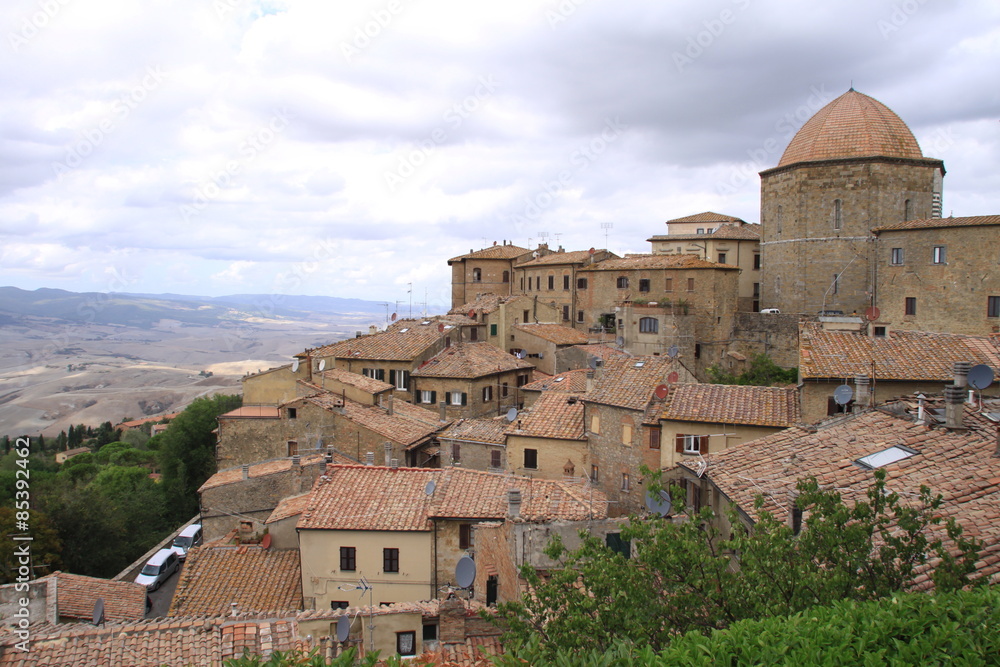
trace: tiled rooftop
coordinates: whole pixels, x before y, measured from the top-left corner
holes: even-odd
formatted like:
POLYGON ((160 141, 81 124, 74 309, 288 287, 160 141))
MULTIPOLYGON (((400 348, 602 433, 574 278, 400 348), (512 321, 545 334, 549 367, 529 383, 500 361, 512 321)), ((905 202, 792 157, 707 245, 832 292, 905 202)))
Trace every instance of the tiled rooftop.
MULTIPOLYGON (((328 358, 411 361, 422 354, 445 334, 438 331, 438 326, 422 325, 417 324, 413 326, 351 338, 309 351, 309 355, 316 359, 328 358)), ((302 353, 298 356, 306 356, 302 353)))
POLYGON ((356 424, 404 446, 413 444, 433 434, 447 424, 440 421, 438 413, 403 401, 395 401, 393 405, 393 414, 389 414, 386 408, 375 406, 366 406, 346 398, 343 408, 345 417, 356 424))
POLYGON ((651 270, 664 269, 711 269, 738 270, 738 268, 701 259, 694 255, 679 254, 637 254, 618 259, 611 259, 578 269, 578 272, 601 271, 651 270))
POLYGON ((586 402, 603 404, 641 411, 646 410, 657 386, 666 382, 666 378, 672 366, 672 359, 660 356, 644 356, 624 359, 605 359, 599 378, 595 378, 595 388, 583 397, 586 402))
POLYGON ((723 224, 719 228, 704 234, 680 234, 654 235, 646 241, 675 241, 696 240, 700 241, 711 240, 739 240, 760 241, 760 224, 745 224, 741 225, 723 224))
POLYGON ((581 264, 585 262, 595 255, 604 251, 603 249, 592 252, 589 250, 585 250, 565 252, 556 252, 521 263, 517 265, 517 269, 528 269, 546 266, 568 264, 581 264))
POLYGON ((517 330, 534 335, 542 339, 557 345, 581 345, 589 342, 589 335, 584 331, 571 328, 560 324, 548 323, 524 323, 513 326, 517 330))
POLYGON ((438 434, 439 440, 450 439, 501 445, 505 444, 505 435, 510 423, 503 417, 491 418, 460 419, 438 434))
POLYGON ((472 379, 520 369, 532 369, 534 365, 518 358, 499 348, 484 342, 479 343, 456 343, 446 348, 424 363, 412 373, 413 377, 465 378, 472 379))
POLYGON ((660 416, 663 420, 689 421, 778 427, 783 428, 791 426, 800 421, 801 413, 797 389, 753 386, 708 384, 678 384, 672 386, 660 416))
POLYGON ((299 521, 298 529, 427 531, 431 529, 430 518, 503 519, 508 514, 507 489, 519 489, 522 493, 521 519, 528 521, 579 520, 607 517, 606 498, 603 493, 566 482, 525 478, 458 468, 431 469, 366 466, 330 466, 313 488, 309 505, 299 521), (432 479, 436 487, 430 496, 424 490, 432 479))
POLYGON ((669 220, 665 224, 676 223, 743 223, 744 221, 738 217, 730 216, 709 211, 669 220))
POLYGON ((141 620, 145 617, 146 588, 131 581, 117 581, 61 572, 57 571, 38 580, 41 581, 56 580, 55 592, 58 617, 92 620, 96 603, 99 598, 104 600, 105 617, 107 622, 115 622, 141 620))
POLYGON ((822 108, 802 126, 783 153, 778 166, 784 166, 801 162, 858 157, 878 156, 919 159, 923 157, 920 147, 907 125, 890 109, 879 101, 851 89, 822 108))
POLYGON ((500 305, 510 302, 523 297, 523 295, 508 295, 504 296, 491 293, 479 294, 474 300, 452 309, 449 311, 449 315, 467 315, 469 312, 474 311, 480 314, 488 314, 494 312, 499 309, 500 305))
POLYGON ((279 408, 272 406, 256 405, 241 407, 220 415, 219 418, 232 419, 276 419, 280 417, 279 408))
POLYGON ((581 394, 561 392, 543 392, 524 417, 519 415, 516 421, 511 424, 509 435, 516 436, 586 441, 584 430, 584 403, 580 400, 581 394))
POLYGON ((308 505, 309 492, 298 495, 285 498, 281 500, 266 520, 265 524, 273 523, 302 513, 308 505))
MULTIPOLYGON (((956 518, 967 533, 985 542, 977 570, 996 579, 1000 570, 1000 458, 993 455, 997 447, 996 424, 982 417, 974 406, 965 405, 965 431, 949 431, 915 423, 916 399, 895 405, 908 409, 897 414, 881 409, 822 422, 816 431, 794 427, 708 455, 704 475, 730 499, 755 516, 752 509, 757 495, 764 495, 764 507, 782 520, 788 515, 787 500, 798 479, 812 474, 824 488, 835 487, 848 502, 863 497, 873 478, 871 471, 854 463, 860 458, 897 445, 915 450, 916 454, 885 466, 889 488, 898 492, 916 492, 922 484, 945 497, 941 516, 956 518)), ((1000 401, 991 401, 983 411, 1000 410, 1000 401)))
POLYGON ((176 412, 167 414, 159 415, 123 422, 116 425, 114 429, 120 429, 135 428, 147 423, 154 423, 165 420, 171 420, 177 417, 181 412, 176 412))
POLYGON ((361 390, 371 394, 376 394, 393 389, 393 385, 358 373, 349 372, 341 369, 329 369, 319 374, 323 378, 344 384, 361 390))
MULTIPOLYGON (((255 478, 280 473, 290 470, 292 466, 292 458, 282 458, 249 465, 249 478, 255 478)), ((228 484, 236 483, 242 480, 242 466, 222 470, 212 475, 199 489, 199 493, 209 489, 228 484)), ((324 456, 320 454, 308 456, 300 458, 300 465, 305 466, 322 463, 324 456)))
POLYGON ((900 380, 950 382, 953 376, 953 363, 959 361, 990 365, 996 372, 1000 367, 1000 340, 977 336, 898 330, 890 330, 888 338, 871 337, 861 332, 839 331, 825 331, 820 323, 804 322, 800 324, 800 375, 803 379, 818 378, 851 378, 857 375, 870 376, 874 365, 877 380, 900 380))
POLYGON ((915 229, 925 229, 986 226, 1000 226, 1000 215, 988 215, 986 216, 952 217, 944 218, 916 219, 904 221, 873 228, 872 231, 876 233, 887 231, 895 231, 915 229))
POLYGON ((587 386, 586 377, 587 369, 567 371, 559 374, 534 381, 522 387, 522 391, 550 391, 584 393, 587 386))
POLYGON ((189 550, 168 614, 170 616, 221 615, 231 611, 231 603, 236 603, 238 611, 255 611, 302 608, 301 575, 298 550, 265 550, 259 546, 241 545, 237 546, 199 546, 189 550))
POLYGON ((513 245, 494 245, 478 251, 471 251, 467 254, 454 257, 448 260, 449 265, 453 262, 470 259, 513 259, 531 252, 529 249, 520 247, 513 245))

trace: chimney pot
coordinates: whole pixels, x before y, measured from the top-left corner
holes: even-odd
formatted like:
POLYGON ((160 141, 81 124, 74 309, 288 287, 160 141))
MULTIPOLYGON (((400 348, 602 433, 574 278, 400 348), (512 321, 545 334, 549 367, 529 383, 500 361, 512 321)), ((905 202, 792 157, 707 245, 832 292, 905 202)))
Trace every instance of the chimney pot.
POLYGON ((953 385, 945 385, 945 428, 952 430, 963 429, 965 391, 964 386, 953 385))
POLYGON ((391 416, 394 414, 394 407, 393 402, 394 400, 392 391, 390 391, 388 395, 387 408, 387 414, 391 416))
POLYGON ((954 385, 957 387, 963 388, 967 386, 967 378, 972 366, 970 362, 955 362, 953 367, 954 379, 954 385))
POLYGON ((447 421, 447 416, 446 409, 447 403, 444 401, 439 401, 439 409, 440 421, 447 421))
POLYGON ((398 469, 399 465, 398 459, 393 457, 390 461, 390 467, 393 469, 398 469))
POLYGON ((370 451, 366 452, 365 461, 366 466, 374 466, 374 452, 370 451))
POLYGON ((522 500, 521 491, 517 489, 510 489, 508 492, 508 517, 515 518, 520 516, 521 506, 522 500))
POLYGON ((248 464, 243 464, 242 467, 242 479, 247 480, 249 477, 249 471, 250 465, 248 464))

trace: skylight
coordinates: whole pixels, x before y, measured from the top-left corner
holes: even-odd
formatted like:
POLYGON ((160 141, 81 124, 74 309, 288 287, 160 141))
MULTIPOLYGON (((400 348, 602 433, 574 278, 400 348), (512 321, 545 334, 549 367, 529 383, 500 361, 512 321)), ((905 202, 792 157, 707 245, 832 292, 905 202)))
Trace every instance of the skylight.
POLYGON ((401 331, 399 332, 404 333, 409 331, 409 328, 403 328, 399 330, 401 331))
POLYGON ((859 458, 856 462, 862 466, 869 469, 877 469, 910 457, 917 453, 916 451, 905 447, 897 446, 893 446, 872 454, 859 458))

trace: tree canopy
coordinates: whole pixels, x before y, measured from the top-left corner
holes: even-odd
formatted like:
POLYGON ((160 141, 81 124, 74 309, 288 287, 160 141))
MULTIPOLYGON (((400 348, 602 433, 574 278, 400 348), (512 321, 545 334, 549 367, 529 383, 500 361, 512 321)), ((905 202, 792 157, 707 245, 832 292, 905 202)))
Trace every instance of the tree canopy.
POLYGON ((730 373, 717 365, 710 366, 707 370, 711 382, 718 384, 766 386, 795 384, 798 380, 798 373, 797 368, 785 369, 777 365, 767 354, 752 354, 750 365, 744 372, 737 374, 730 373))

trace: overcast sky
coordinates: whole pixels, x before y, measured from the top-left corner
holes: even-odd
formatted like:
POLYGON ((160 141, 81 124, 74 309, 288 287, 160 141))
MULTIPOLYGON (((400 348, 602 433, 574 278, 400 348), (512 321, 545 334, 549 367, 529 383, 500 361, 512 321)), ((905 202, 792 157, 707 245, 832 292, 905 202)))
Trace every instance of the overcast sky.
POLYGON ((533 248, 544 237, 571 250, 608 246, 613 252, 648 252, 648 236, 665 233, 664 220, 709 210, 759 221, 759 171, 776 165, 792 134, 810 115, 853 85, 889 106, 908 123, 926 155, 945 160, 944 212, 957 215, 1000 214, 1000 4, 994 0, 946 2, 940 0, 803 2, 753 0, 612 2, 608 0, 521 1, 359 0, 4 0, 0 13, 0 284, 102 291, 199 294, 264 293, 313 294, 408 302, 439 308, 450 301, 448 258, 506 239, 533 248))

